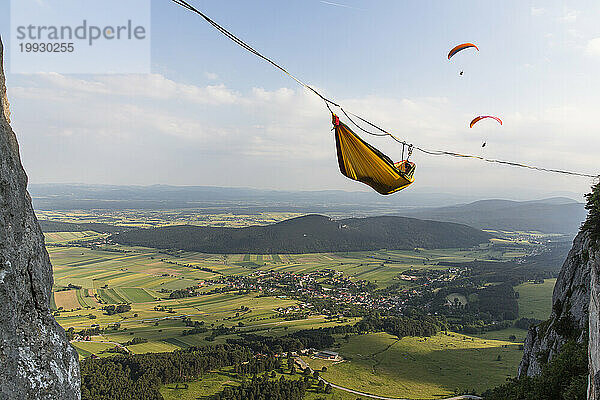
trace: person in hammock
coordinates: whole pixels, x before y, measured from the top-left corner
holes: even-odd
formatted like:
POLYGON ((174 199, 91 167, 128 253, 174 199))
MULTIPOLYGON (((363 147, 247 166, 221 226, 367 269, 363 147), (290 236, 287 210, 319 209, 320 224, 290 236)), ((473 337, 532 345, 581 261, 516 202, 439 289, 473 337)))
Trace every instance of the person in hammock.
POLYGON ((415 167, 415 164, 407 160, 405 160, 398 162, 394 163, 394 165, 402 175, 411 176, 414 171, 415 167))

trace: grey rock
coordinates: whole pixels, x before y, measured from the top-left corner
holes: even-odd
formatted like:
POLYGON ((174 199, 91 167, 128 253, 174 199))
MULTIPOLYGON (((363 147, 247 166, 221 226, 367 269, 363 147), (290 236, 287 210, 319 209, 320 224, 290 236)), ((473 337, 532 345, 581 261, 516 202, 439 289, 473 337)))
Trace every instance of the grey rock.
POLYGON ((557 354, 568 339, 557 332, 557 324, 560 319, 568 316, 580 333, 576 339, 581 343, 586 339, 588 323, 588 310, 590 302, 590 277, 593 261, 589 258, 591 243, 588 233, 581 231, 574 240, 573 246, 562 267, 553 292, 553 308, 550 319, 530 329, 524 344, 524 355, 518 369, 518 376, 535 376, 541 374, 541 366, 544 361, 549 361, 557 354))
POLYGON ((51 264, 44 245, 44 238, 33 211, 30 197, 27 191, 27 176, 21 164, 17 140, 8 120, 9 115, 3 66, 3 46, 0 38, 0 137, 0 399, 53 399, 68 400, 80 398, 80 374, 77 354, 67 341, 64 331, 54 320, 49 305, 53 281, 51 264))
MULTIPOLYGON (((589 331, 588 354, 589 367, 590 373, 589 377, 588 396, 588 400, 600 400, 600 317, 599 313, 600 307, 600 250, 596 250, 590 254, 591 274, 591 287, 589 311, 589 331)), ((594 249, 600 249, 600 243, 596 243, 594 249)))

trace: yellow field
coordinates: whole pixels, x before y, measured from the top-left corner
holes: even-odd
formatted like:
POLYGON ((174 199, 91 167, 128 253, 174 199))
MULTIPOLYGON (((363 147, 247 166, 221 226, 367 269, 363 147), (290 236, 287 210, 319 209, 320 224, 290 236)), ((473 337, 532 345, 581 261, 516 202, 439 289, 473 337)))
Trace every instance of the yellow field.
POLYGON ((57 308, 61 308, 65 310, 71 310, 76 309, 81 307, 81 306, 77 298, 76 290, 69 290, 65 291, 54 292, 54 300, 57 308))

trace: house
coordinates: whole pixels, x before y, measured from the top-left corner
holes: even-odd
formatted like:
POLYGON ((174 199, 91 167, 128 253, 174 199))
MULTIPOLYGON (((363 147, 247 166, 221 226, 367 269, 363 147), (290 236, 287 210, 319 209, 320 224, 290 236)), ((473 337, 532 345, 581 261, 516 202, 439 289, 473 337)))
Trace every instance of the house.
POLYGON ((326 350, 322 350, 317 353, 316 356, 317 357, 322 359, 335 361, 340 359, 338 352, 334 352, 326 350))

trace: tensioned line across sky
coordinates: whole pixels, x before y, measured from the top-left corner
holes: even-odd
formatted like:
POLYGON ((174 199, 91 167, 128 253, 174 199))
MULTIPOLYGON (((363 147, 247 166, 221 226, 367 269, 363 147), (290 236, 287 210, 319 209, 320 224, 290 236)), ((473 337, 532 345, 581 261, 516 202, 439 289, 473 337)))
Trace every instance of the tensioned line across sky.
MULTIPOLYGON (((191 2, 227 28, 329 96, 410 141, 420 145, 585 172, 598 172, 597 151, 600 147, 600 131, 594 118, 599 105, 600 29, 595 21, 600 9, 598 2, 531 1, 480 2, 414 1, 203 1, 191 2), (469 120, 480 114, 500 115, 505 125, 484 124, 468 129, 469 120), (468 41, 478 44, 480 52, 465 51, 448 61, 446 55, 451 46, 468 41)), ((74 182, 128 184, 174 184, 240 186, 281 189, 365 189, 338 174, 329 115, 320 101, 270 66, 235 46, 198 17, 165 0, 152 1, 152 75, 113 75, 7 74, 14 128, 19 136, 24 161, 32 182, 74 182)), ((563 191, 586 192, 590 179, 570 178, 461 160, 415 155, 417 182, 410 190, 433 189, 443 192, 465 191, 491 197, 521 191, 543 194, 563 191)), ((400 147, 391 140, 367 138, 393 158, 400 158, 400 147)), ((9 37, 10 13, 0 14, 0 34, 9 37)), ((0 0, 6 11, 10 1, 0 0)))

